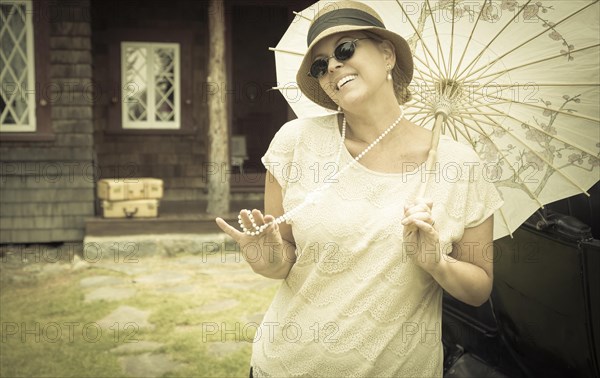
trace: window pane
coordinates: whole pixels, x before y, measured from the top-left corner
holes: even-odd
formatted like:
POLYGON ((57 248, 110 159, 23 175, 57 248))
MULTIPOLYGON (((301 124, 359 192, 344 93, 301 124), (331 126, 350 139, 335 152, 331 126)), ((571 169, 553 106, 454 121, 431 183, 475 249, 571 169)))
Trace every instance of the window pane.
POLYGON ((129 121, 143 121, 147 120, 147 69, 146 65, 147 49, 143 47, 127 47, 125 59, 126 65, 125 82, 123 86, 125 89, 125 102, 129 121))
POLYGON ((174 66, 175 50, 172 48, 155 48, 154 53, 155 90, 156 121, 174 121, 175 117, 175 99, 174 66))
POLYGON ((0 122, 3 131, 30 131, 31 129, 29 113, 30 112, 29 101, 34 99, 33 88, 29 88, 29 83, 33 83, 33 78, 29 78, 30 73, 28 65, 32 58, 28 59, 28 43, 31 43, 32 31, 28 24, 27 16, 31 14, 27 9, 29 4, 21 2, 17 3, 5 2, 0 6, 0 77, 2 84, 0 103, 0 122))
POLYGON ((122 115, 122 128, 147 129, 179 129, 180 125, 178 113, 179 109, 179 45, 175 43, 129 42, 121 42, 123 96, 124 102, 122 115))

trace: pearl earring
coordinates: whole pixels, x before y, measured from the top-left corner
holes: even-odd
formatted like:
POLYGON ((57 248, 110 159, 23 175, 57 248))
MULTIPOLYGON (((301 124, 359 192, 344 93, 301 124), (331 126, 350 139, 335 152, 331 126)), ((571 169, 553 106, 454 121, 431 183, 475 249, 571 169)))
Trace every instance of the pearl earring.
POLYGON ((386 65, 386 69, 388 73, 387 74, 387 79, 388 81, 392 81, 391 69, 392 69, 390 65, 388 65, 390 64, 386 65))
POLYGON ((338 113, 341 113, 342 112, 341 108, 342 107, 338 105, 337 109, 338 113))

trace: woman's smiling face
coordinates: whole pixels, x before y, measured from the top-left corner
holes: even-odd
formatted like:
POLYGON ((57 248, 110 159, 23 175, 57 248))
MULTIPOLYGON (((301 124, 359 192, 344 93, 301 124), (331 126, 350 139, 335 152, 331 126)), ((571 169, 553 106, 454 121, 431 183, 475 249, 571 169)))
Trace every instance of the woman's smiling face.
POLYGON ((341 32, 327 37, 317 43, 313 49, 312 60, 329 57, 327 71, 318 79, 320 85, 330 98, 343 108, 349 108, 369 100, 376 100, 378 92, 385 86, 387 73, 386 64, 393 64, 389 53, 380 42, 375 40, 360 32, 341 32), (356 40, 354 53, 350 59, 343 61, 338 61, 333 55, 334 50, 342 43, 356 40))

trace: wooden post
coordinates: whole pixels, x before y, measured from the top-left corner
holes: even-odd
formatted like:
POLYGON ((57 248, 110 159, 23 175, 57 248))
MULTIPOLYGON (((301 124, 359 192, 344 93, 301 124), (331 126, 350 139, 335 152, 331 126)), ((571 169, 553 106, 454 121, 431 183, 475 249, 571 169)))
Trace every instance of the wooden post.
POLYGON ((209 130, 208 134, 209 146, 208 160, 214 168, 207 171, 208 177, 208 203, 207 210, 208 214, 225 216, 229 211, 230 189, 228 175, 224 174, 223 170, 229 170, 230 165, 229 148, 229 136, 226 98, 223 94, 226 88, 225 25, 224 0, 210 0, 208 13, 210 50, 208 68, 208 82, 211 86, 215 86, 218 90, 210 94, 208 99, 209 121, 209 130))

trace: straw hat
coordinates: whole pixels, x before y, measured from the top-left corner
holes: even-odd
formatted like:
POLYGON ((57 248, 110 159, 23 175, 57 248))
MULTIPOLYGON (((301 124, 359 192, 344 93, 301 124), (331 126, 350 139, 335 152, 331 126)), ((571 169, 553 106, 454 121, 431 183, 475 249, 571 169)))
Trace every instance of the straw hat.
POLYGON ((314 102, 326 108, 333 110, 337 109, 337 105, 320 86, 318 80, 308 75, 312 61, 312 50, 315 45, 324 38, 333 34, 346 31, 365 31, 376 35, 383 40, 388 40, 395 46, 396 65, 391 72, 398 101, 402 103, 407 101, 410 97, 408 86, 413 76, 413 61, 411 51, 405 39, 393 32, 386 29, 384 24, 379 15, 371 8, 363 3, 347 0, 330 3, 319 11, 311 23, 307 36, 308 49, 304 56, 302 63, 296 75, 296 80, 302 93, 314 102))

